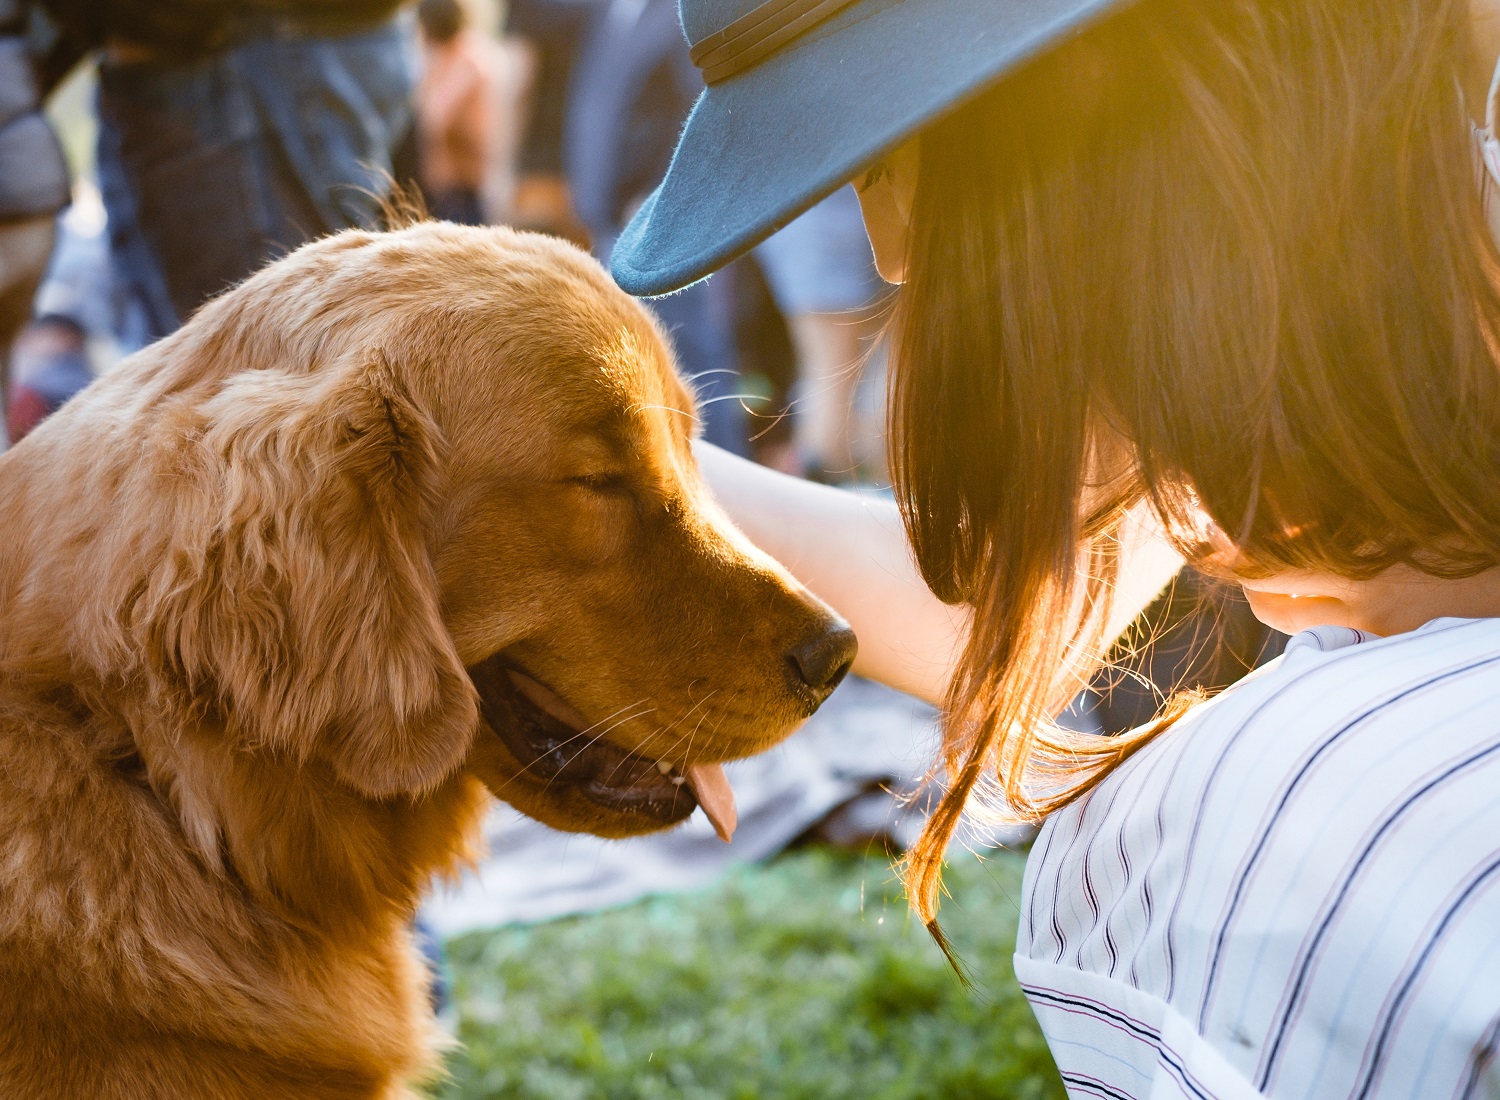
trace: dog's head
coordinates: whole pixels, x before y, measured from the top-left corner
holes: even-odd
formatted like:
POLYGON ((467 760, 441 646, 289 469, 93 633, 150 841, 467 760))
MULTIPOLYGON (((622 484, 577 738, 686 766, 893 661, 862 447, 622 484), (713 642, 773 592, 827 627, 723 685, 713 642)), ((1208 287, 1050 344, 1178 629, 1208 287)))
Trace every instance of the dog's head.
POLYGON ((538 235, 427 224, 388 234, 342 234, 297 251, 205 308, 178 334, 89 393, 36 436, 39 443, 82 424, 127 426, 134 439, 131 470, 111 473, 113 499, 152 502, 140 522, 150 568, 110 617, 133 633, 159 691, 218 721, 239 746, 302 758, 369 799, 421 794, 467 767, 504 800, 552 826, 615 836, 650 831, 684 819, 701 800, 719 827, 733 827, 718 763, 764 750, 797 727, 833 690, 854 657, 850 630, 729 525, 710 500, 692 460, 695 407, 653 319, 575 248, 538 235))

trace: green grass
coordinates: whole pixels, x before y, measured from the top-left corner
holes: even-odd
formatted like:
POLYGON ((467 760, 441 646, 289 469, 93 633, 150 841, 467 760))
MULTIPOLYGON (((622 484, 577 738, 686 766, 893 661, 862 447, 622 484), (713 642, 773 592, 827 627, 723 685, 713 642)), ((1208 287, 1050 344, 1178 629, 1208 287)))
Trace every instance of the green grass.
POLYGON ((1063 1097, 1062 1085, 1010 968, 1023 860, 1017 853, 957 860, 945 879, 954 896, 944 909, 944 924, 977 985, 971 991, 960 985, 923 929, 909 919, 888 861, 806 848, 763 866, 743 868, 706 893, 653 899, 605 914, 463 936, 448 944, 464 1048, 448 1059, 453 1079, 436 1093, 443 1098, 765 1100, 1026 1100, 1063 1097))

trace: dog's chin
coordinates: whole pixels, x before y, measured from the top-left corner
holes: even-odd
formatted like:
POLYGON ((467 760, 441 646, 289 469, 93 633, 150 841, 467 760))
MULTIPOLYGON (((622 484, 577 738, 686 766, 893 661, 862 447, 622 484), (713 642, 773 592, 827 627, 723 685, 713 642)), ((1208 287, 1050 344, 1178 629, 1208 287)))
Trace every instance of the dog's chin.
POLYGON ((676 769, 626 750, 606 740, 557 705, 545 705, 544 690, 498 653, 467 670, 478 692, 484 724, 468 764, 496 797, 552 828, 622 838, 662 830, 686 820, 700 804, 691 786, 676 769))

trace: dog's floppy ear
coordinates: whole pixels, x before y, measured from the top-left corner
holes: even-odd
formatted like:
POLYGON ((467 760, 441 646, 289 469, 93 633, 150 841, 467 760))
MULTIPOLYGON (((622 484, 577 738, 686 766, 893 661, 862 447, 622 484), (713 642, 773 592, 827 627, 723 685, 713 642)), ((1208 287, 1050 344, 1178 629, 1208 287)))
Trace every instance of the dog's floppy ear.
POLYGON ((212 472, 205 490, 210 513, 177 528, 165 577, 157 576, 150 649, 193 706, 213 712, 237 744, 324 760, 343 781, 370 797, 421 791, 439 782, 462 762, 477 724, 476 696, 440 616, 437 586, 424 534, 440 440, 437 428, 411 398, 382 354, 375 353, 336 369, 301 375, 266 369, 237 374, 206 404, 197 449, 212 472))

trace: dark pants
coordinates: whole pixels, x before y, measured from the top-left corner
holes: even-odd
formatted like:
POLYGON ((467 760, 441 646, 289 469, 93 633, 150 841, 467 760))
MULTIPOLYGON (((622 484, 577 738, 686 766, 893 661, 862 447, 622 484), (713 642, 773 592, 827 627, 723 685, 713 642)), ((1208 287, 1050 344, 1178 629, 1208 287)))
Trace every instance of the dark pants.
POLYGON ((415 62, 407 20, 399 19, 368 31, 320 38, 272 29, 193 63, 105 63, 99 77, 99 173, 108 213, 113 261, 144 321, 142 333, 126 334, 129 343, 143 343, 170 332, 204 301, 241 280, 268 260, 311 239, 350 227, 376 227, 394 170, 393 156, 412 126, 410 104, 415 62))
POLYGON ((429 212, 434 219, 461 225, 480 226, 486 224, 479 195, 473 188, 455 187, 451 188, 429 189, 427 196, 429 212))
POLYGON ((669 296, 644 302, 656 314, 670 334, 680 364, 696 392, 703 439, 740 456, 748 455, 747 414, 740 397, 740 380, 732 317, 733 299, 730 272, 725 271, 669 296))

